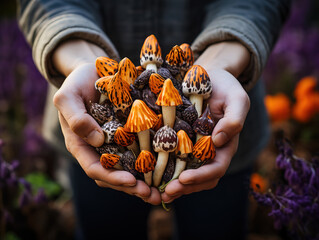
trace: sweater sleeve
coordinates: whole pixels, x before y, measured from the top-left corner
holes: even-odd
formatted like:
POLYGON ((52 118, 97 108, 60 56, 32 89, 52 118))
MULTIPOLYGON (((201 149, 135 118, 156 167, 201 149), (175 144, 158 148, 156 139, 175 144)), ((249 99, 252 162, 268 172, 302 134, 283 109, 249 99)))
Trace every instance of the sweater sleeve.
POLYGON ((251 89, 260 77, 270 52, 274 45, 283 24, 288 15, 290 7, 290 0, 242 0, 238 1, 228 0, 215 1, 208 5, 207 9, 206 17, 203 30, 191 45, 197 58, 209 45, 223 41, 237 40, 243 44, 251 53, 251 60, 247 69, 239 76, 239 80, 247 91, 251 89))
POLYGON ((118 60, 118 53, 108 36, 106 36, 101 27, 101 20, 99 13, 98 5, 93 1, 88 0, 84 1, 62 0, 18 0, 18 19, 20 27, 32 49, 32 53, 35 64, 41 73, 46 79, 58 88, 63 82, 65 77, 55 70, 51 60, 53 50, 64 40, 75 38, 86 40, 95 44, 102 48, 111 58, 118 60))

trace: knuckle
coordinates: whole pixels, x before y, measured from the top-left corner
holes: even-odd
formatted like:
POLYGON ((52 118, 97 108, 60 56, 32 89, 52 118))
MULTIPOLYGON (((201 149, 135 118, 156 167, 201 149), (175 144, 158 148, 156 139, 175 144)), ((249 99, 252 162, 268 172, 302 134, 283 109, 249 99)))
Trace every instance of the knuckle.
POLYGON ((78 133, 82 130, 84 129, 86 122, 86 120, 83 116, 82 118, 76 115, 72 115, 68 120, 69 125, 71 130, 76 133, 78 133))
POLYGON ((243 128, 243 122, 238 119, 234 119, 229 122, 230 127, 234 133, 236 133, 240 132, 243 128))
POLYGON ((59 90, 54 94, 53 99, 53 104, 57 107, 61 105, 61 101, 62 103, 65 98, 65 94, 60 90, 59 90))

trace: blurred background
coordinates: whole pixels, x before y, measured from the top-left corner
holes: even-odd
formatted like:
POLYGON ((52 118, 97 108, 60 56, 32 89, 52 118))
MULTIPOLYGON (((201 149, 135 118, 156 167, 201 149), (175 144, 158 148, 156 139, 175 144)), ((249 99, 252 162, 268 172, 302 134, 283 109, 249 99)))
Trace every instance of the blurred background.
MULTIPOLYGON (((265 102, 271 121, 272 136, 269 144, 258 157, 251 181, 249 240, 276 239, 314 239, 318 239, 319 215, 318 209, 319 175, 317 156, 319 152, 319 17, 319 1, 311 0, 295 0, 293 4, 290 17, 286 23, 269 59, 262 78, 266 88, 265 102), (275 143, 281 135, 290 141, 275 145, 275 143), (318 216, 301 221, 308 213, 318 216), (293 174, 298 173, 299 169, 304 169, 297 177, 293 174), (310 204, 315 205, 310 209, 304 208, 310 204), (307 181, 307 186, 300 185, 307 181), (291 230, 297 227, 300 231, 291 230), (302 173, 303 179, 298 179, 302 173), (299 236, 310 236, 305 238, 299 236)), ((70 193, 59 172, 59 157, 55 152, 41 137, 42 121, 46 97, 47 83, 34 66, 30 49, 19 29, 15 18, 16 10, 15 1, 1 1, 0 14, 0 239, 73 239, 74 217, 70 193)), ((150 223, 149 231, 150 239, 172 239, 172 212, 166 212, 159 207, 155 207, 149 219, 150 223)))

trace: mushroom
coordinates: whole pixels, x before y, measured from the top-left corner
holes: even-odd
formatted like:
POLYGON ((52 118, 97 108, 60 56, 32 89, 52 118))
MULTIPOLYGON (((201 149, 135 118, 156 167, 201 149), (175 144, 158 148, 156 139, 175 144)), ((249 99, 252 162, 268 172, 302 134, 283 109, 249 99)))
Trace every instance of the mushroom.
POLYGON ((89 112, 90 114, 99 124, 100 125, 104 124, 106 122, 113 120, 114 116, 113 107, 109 105, 105 104, 91 103, 89 108, 89 112))
POLYGON ((204 68, 198 65, 193 65, 188 71, 185 76, 182 85, 183 93, 187 96, 189 96, 190 101, 194 104, 199 116, 203 113, 202 112, 203 99, 208 99, 212 90, 212 87, 210 79, 207 73, 204 68))
POLYGON ((101 126, 103 127, 101 127, 104 133, 105 139, 105 143, 113 143, 114 141, 114 135, 118 127, 122 127, 122 124, 115 120, 111 120, 113 121, 106 122, 106 123, 101 126))
POLYGON ((150 88, 147 87, 143 89, 142 94, 142 99, 150 109, 154 111, 157 114, 161 112, 161 107, 156 104, 157 98, 156 94, 151 91, 150 88))
POLYGON ((151 151, 150 140, 150 134, 149 129, 153 127, 154 123, 157 121, 158 117, 142 100, 135 100, 132 105, 132 107, 126 123, 124 127, 130 132, 134 132, 137 133, 139 141, 140 146, 140 150, 144 150, 151 151))
POLYGON ((128 149, 133 151, 135 155, 138 155, 140 151, 139 152, 139 147, 136 142, 134 133, 129 132, 124 128, 120 126, 119 126, 116 131, 114 135, 114 142, 119 145, 125 147, 129 148, 128 149))
POLYGON ((153 142, 153 147, 155 152, 158 152, 158 156, 157 161, 153 175, 153 185, 157 188, 160 184, 164 171, 166 167, 169 155, 169 152, 173 152, 176 149, 178 140, 177 136, 175 131, 167 125, 165 125, 157 131, 154 137, 153 142))
POLYGON ((122 79, 124 79, 129 85, 134 83, 134 82, 137 77, 137 71, 135 66, 129 58, 125 57, 119 62, 118 71, 122 79))
MULTIPOLYGON (((162 181, 163 183, 167 183, 166 186, 169 183, 173 176, 175 169, 176 162, 175 155, 172 151, 169 155, 168 161, 165 169, 163 174, 162 181)), ((165 190, 164 188, 163 190, 165 190)))
POLYGON ((211 136, 203 136, 197 141, 193 148, 193 156, 197 159, 199 159, 202 163, 203 164, 209 160, 215 159, 214 158, 216 154, 215 149, 211 136))
POLYGON ((103 153, 100 158, 100 162, 103 167, 107 169, 112 168, 118 169, 119 170, 123 170, 123 167, 119 164, 120 156, 115 154, 103 153))
POLYGON ((143 68, 147 70, 153 70, 157 73, 157 68, 162 65, 163 61, 160 46, 155 36, 152 34, 146 38, 141 49, 140 56, 140 63, 143 68))
POLYGON ((142 92, 138 89, 132 84, 130 84, 130 91, 131 97, 133 101, 137 99, 142 99, 142 92))
POLYGON ((139 172, 144 173, 144 180, 147 185, 150 186, 152 185, 152 173, 155 167, 156 163, 156 162, 155 158, 151 152, 146 150, 142 150, 138 156, 135 163, 135 169, 139 172))
POLYGON ((137 77, 141 75, 141 74, 144 70, 142 66, 136 66, 137 76, 137 77))
POLYGON ((159 94, 163 86, 165 79, 160 75, 156 73, 152 73, 149 79, 149 85, 150 89, 153 93, 157 95, 158 94, 159 94))
POLYGON ((135 169, 136 156, 135 155, 131 150, 127 150, 129 151, 125 151, 120 158, 120 163, 123 168, 123 170, 130 172, 135 178, 139 179, 143 179, 143 175, 135 169))
POLYGON ((181 130, 177 132, 178 142, 177 147, 175 151, 176 156, 177 156, 176 160, 176 164, 174 174, 172 178, 173 179, 174 179, 178 178, 181 172, 185 169, 187 161, 189 154, 191 154, 193 150, 193 144, 191 140, 188 136, 186 132, 182 130, 181 130))
POLYGON ((181 97, 178 92, 176 88, 174 87, 172 82, 170 79, 166 79, 163 85, 163 87, 157 99, 156 104, 162 106, 162 113, 163 117, 164 125, 169 125, 172 129, 173 127, 175 122, 176 112, 176 107, 177 105, 181 105, 183 103, 181 97))
POLYGON ((109 83, 107 89, 109 99, 112 103, 114 107, 115 111, 121 110, 123 113, 132 103, 132 99, 129 91, 130 89, 129 84, 123 79, 122 79, 120 74, 116 73, 112 78, 109 83))
POLYGON ((105 142, 102 146, 98 147, 95 148, 97 152, 101 155, 105 153, 113 154, 117 154, 120 151, 118 146, 115 144, 105 144, 105 142))
POLYGON ((198 114, 194 104, 191 105, 185 109, 182 113, 182 119, 187 122, 191 125, 193 125, 193 124, 198 118, 198 114))
POLYGON ((184 53, 181 48, 177 45, 175 45, 166 56, 165 61, 165 65, 169 71, 178 79, 176 80, 182 81, 182 79, 180 73, 181 68, 185 65, 185 62, 184 53))
POLYGON ((150 77, 152 73, 156 73, 155 72, 154 70, 146 70, 140 74, 136 79, 134 82, 134 87, 136 87, 136 88, 141 90, 142 89, 148 84, 149 80, 150 77))
POLYGON ((194 55, 192 50, 189 44, 185 43, 184 43, 180 45, 181 50, 183 51, 184 55, 185 64, 181 67, 181 72, 182 78, 188 70, 194 63, 194 55))
POLYGON ((190 125, 185 121, 177 117, 176 116, 176 120, 174 126, 173 130, 174 129, 177 133, 180 130, 184 130, 187 134, 189 137, 189 138, 193 140, 195 137, 195 133, 190 125))
POLYGON ((158 119, 155 123, 152 128, 155 132, 158 131, 162 126, 163 128, 164 123, 163 125, 163 118, 162 114, 158 114, 158 119))
POLYGON ((99 103, 101 103, 107 99, 109 99, 108 97, 107 88, 109 83, 113 76, 106 76, 98 79, 95 83, 95 89, 99 91, 101 95, 99 101, 99 103))
POLYGON ((96 58, 96 59, 95 63, 97 72, 100 77, 111 76, 115 74, 118 70, 118 62, 110 58, 101 56, 101 57, 96 58))
POLYGON ((208 136, 206 135, 211 135, 215 124, 214 125, 214 121, 212 119, 209 107, 209 105, 208 104, 204 112, 193 124, 193 129, 197 134, 197 140, 203 136, 203 135, 208 136))

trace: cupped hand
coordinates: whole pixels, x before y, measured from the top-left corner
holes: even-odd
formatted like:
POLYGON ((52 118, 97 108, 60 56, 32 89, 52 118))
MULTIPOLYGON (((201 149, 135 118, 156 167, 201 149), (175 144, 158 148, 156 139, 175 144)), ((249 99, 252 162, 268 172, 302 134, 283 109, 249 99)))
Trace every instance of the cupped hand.
POLYGON ((76 67, 68 76, 60 88, 55 95, 53 101, 59 113, 59 118, 67 149, 75 157, 82 168, 89 177, 95 181, 98 186, 102 187, 106 187, 125 192, 132 195, 135 195, 152 204, 158 204, 161 202, 159 193, 157 189, 148 187, 143 181, 137 181, 133 175, 128 172, 119 170, 103 168, 99 160, 99 156, 94 148, 102 145, 104 141, 104 135, 101 128, 98 124, 87 112, 86 107, 90 101, 97 102, 100 97, 93 85, 98 78, 94 64, 88 63, 76 67))
POLYGON ((249 97, 238 81, 234 76, 224 69, 206 66, 205 68, 209 75, 212 82, 212 92, 211 97, 208 101, 211 112, 217 123, 212 134, 213 143, 216 148, 216 158, 197 169, 192 169, 183 171, 178 178, 167 185, 164 193, 161 194, 162 200, 167 203, 183 195, 210 189, 214 188, 218 183, 219 179, 225 174, 230 164, 232 157, 236 153, 238 145, 239 134, 243 127, 250 105, 249 97))

